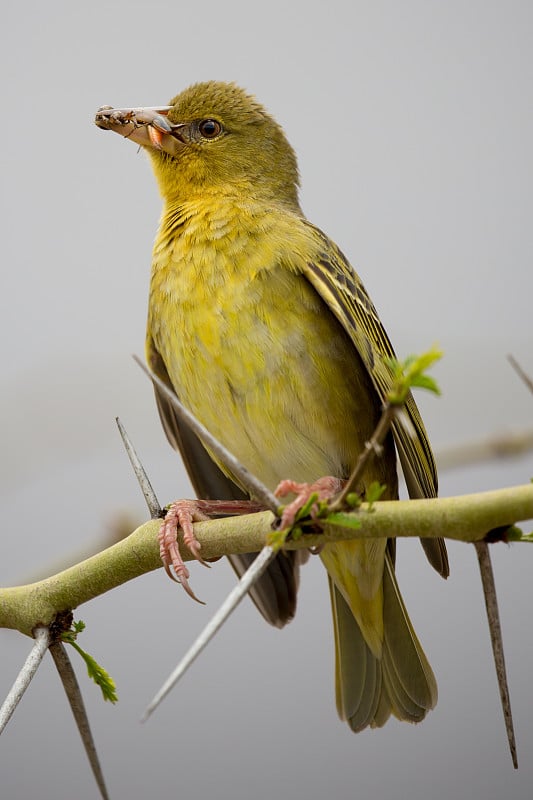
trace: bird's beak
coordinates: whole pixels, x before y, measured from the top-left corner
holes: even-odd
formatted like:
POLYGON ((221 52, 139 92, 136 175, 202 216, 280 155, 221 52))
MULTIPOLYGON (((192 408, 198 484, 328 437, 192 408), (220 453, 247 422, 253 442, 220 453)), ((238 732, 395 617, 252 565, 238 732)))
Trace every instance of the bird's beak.
POLYGON ((95 123, 99 128, 116 132, 142 146, 163 151, 175 157, 183 145, 183 141, 180 137, 180 129, 184 126, 170 123, 167 118, 171 106, 135 108, 113 108, 109 106, 103 106, 96 111, 95 123))

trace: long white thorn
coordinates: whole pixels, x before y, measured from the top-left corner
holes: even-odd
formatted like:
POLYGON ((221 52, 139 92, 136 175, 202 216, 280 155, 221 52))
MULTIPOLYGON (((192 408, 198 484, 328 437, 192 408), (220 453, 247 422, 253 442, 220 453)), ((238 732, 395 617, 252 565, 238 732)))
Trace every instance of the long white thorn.
POLYGON ((51 642, 51 635, 48 627, 38 626, 34 631, 35 642, 23 666, 11 688, 0 710, 0 734, 2 733, 35 674, 51 642))
POLYGON ((213 637, 248 592, 251 586, 262 574, 278 553, 271 546, 265 546, 241 578, 200 634, 148 706, 141 719, 144 723, 187 670, 213 637))

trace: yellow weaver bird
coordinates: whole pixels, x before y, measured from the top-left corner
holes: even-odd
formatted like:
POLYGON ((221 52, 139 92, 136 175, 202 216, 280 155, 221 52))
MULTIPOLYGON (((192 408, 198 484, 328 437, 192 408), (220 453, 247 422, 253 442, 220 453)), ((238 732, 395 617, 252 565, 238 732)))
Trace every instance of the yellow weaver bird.
MULTIPOLYGON (((142 145, 149 154, 164 204, 153 253, 146 346, 148 363, 208 430, 273 491, 285 479, 311 484, 321 477, 348 478, 362 449, 374 431, 392 376, 386 359, 394 355, 391 343, 359 278, 337 246, 305 217, 299 205, 297 159, 280 126, 254 98, 232 83, 209 82, 192 85, 163 108, 100 109, 95 122, 142 145)), ((325 545, 320 556, 327 570, 333 614, 336 658, 336 697, 338 712, 354 731, 383 725, 391 713, 401 720, 420 722, 437 701, 437 683, 411 624, 396 582, 394 540, 352 541, 325 545)), ((361 490, 375 481, 386 485, 387 499, 397 499, 396 449, 411 497, 434 497, 437 492, 436 469, 424 427, 411 395, 405 407, 411 430, 395 421, 380 456, 370 461, 361 490)), ((246 496, 236 480, 177 418, 168 402, 156 392, 161 419, 170 442, 181 454, 199 498, 240 500, 246 496)), ((301 555, 280 554, 250 593, 268 622, 280 627, 294 617, 301 555)), ((431 563, 444 578, 448 575, 447 553, 442 539, 421 542, 431 563)), ((186 583, 187 574, 175 545, 175 529, 163 542, 163 558, 186 583)), ((235 569, 242 574, 253 555, 230 557, 235 569)), ((190 529, 190 516, 177 514, 176 519, 190 529)), ((190 545, 199 553, 189 529, 190 545)))

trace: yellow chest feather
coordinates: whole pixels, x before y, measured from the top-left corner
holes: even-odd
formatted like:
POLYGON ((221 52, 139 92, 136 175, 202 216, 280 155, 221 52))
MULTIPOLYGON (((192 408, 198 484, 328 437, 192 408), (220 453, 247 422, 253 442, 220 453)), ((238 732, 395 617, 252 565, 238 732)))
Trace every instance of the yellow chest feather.
POLYGON ((160 235, 154 251, 149 314, 149 333, 165 364, 177 394, 210 431, 271 488, 287 475, 296 480, 313 480, 324 474, 343 475, 351 468, 374 423, 368 380, 344 331, 303 275, 297 272, 297 265, 308 244, 286 228, 285 216, 271 213, 261 219, 231 218, 208 220, 196 218, 171 238, 160 235))

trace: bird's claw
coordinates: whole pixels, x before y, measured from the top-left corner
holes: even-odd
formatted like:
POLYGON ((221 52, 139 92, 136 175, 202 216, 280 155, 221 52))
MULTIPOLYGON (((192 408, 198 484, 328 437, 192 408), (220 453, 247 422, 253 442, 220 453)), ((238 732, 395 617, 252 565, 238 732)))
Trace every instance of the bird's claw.
POLYGON ((193 592, 188 582, 190 573, 186 566, 180 553, 177 538, 178 528, 183 531, 183 542, 197 560, 206 567, 210 566, 201 556, 201 546, 194 533, 193 522, 209 519, 200 511, 195 501, 181 500, 170 505, 160 528, 158 536, 161 558, 165 571, 170 578, 181 584, 189 596, 195 600, 201 602, 193 592))
POLYGON ((182 559, 178 550, 176 559, 175 555, 171 561, 166 560, 168 559, 162 557, 163 565, 166 573, 170 579, 180 584, 185 591, 192 599, 201 604, 206 604, 197 597, 190 586, 188 579, 190 574, 183 561, 181 566, 176 562, 182 559))
POLYGON ((314 520, 318 512, 318 503, 332 497, 340 491, 344 483, 341 479, 331 476, 325 476, 312 483, 300 483, 290 480, 284 480, 280 482, 275 492, 275 497, 284 497, 289 494, 296 494, 296 498, 283 509, 280 522, 278 526, 280 530, 292 527, 298 513, 309 501, 312 495, 316 495, 316 499, 310 509, 310 515, 314 520))
POLYGON ((242 500, 238 501, 198 500, 180 500, 169 505, 159 531, 158 538, 160 549, 160 555, 166 574, 173 580, 180 583, 191 598, 200 602, 188 584, 189 572, 180 553, 177 538, 178 529, 182 530, 184 544, 192 554, 196 560, 206 567, 211 567, 203 558, 201 554, 201 545, 194 533, 193 523, 210 519, 210 515, 222 516, 256 512, 264 509, 262 505, 253 501, 242 500))

